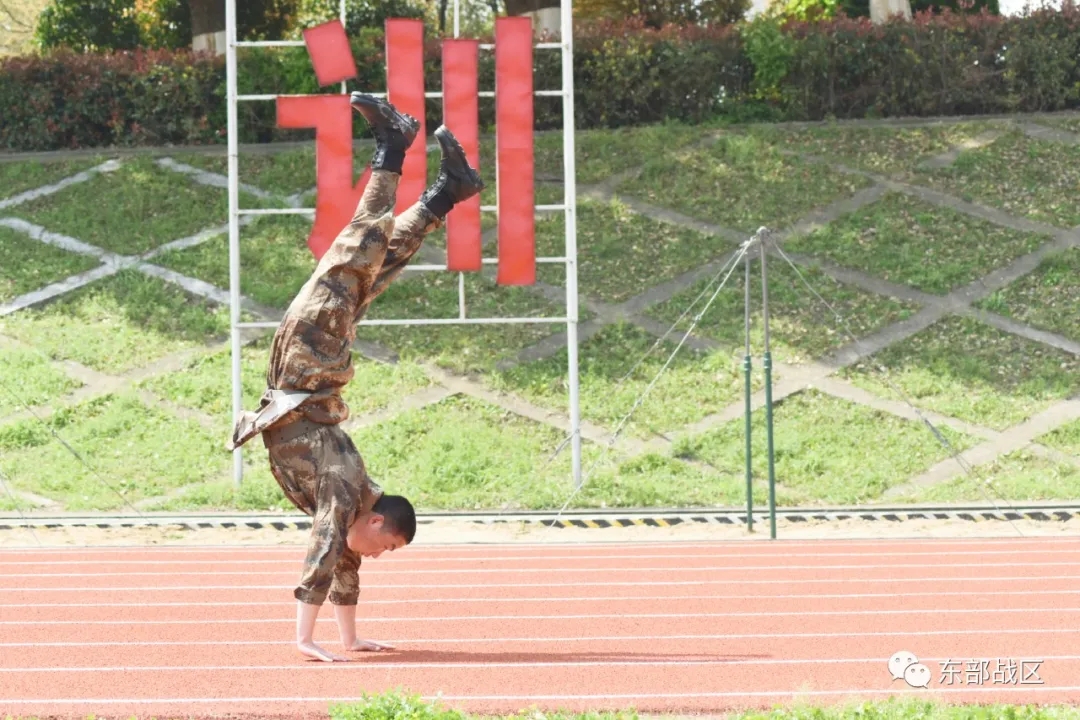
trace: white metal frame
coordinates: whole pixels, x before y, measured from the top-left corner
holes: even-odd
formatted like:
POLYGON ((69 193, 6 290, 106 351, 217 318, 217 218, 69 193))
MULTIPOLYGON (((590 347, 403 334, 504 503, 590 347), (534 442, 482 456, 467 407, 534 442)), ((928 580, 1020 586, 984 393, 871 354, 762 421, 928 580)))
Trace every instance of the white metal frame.
MULTIPOLYGON (((536 211, 563 211, 565 218, 565 251, 563 257, 538 257, 537 264, 564 263, 566 271, 566 316, 543 318, 467 318, 463 274, 459 272, 459 318, 363 320, 359 325, 408 325, 566 323, 567 332, 570 418, 573 473, 576 487, 582 485, 581 430, 579 401, 578 340, 579 306, 578 302, 574 96, 572 0, 561 0, 561 20, 560 43, 535 43, 533 48, 541 50, 562 50, 562 90, 534 90, 534 96, 563 97, 564 201, 562 205, 536 205, 536 211)), ((234 416, 243 410, 241 375, 241 332, 244 328, 277 327, 276 323, 261 322, 241 323, 239 220, 240 215, 313 214, 315 209, 241 209, 239 205, 238 142, 237 110, 239 102, 274 101, 277 95, 239 95, 237 85, 237 47, 304 47, 304 41, 271 41, 241 42, 237 40, 236 0, 226 0, 227 47, 226 54, 227 84, 229 245, 232 404, 234 416)), ((242 449, 238 447, 234 452, 234 481, 239 488, 243 475, 242 449)), ((446 271, 446 265, 408 265, 406 271, 446 271)), ((454 0, 454 38, 460 35, 460 0, 454 0)), ((339 0, 341 23, 346 24, 345 0, 339 0)), ((442 92, 429 92, 424 95, 429 98, 441 98, 442 92)), ((496 206, 481 206, 481 212, 496 212, 496 206)), ((480 50, 494 50, 494 44, 480 44, 480 50)), ((480 97, 494 97, 494 91, 480 91, 480 97)), ((497 258, 483 258, 483 264, 497 264, 497 258)), ((347 83, 342 81, 341 92, 347 93, 347 83)))

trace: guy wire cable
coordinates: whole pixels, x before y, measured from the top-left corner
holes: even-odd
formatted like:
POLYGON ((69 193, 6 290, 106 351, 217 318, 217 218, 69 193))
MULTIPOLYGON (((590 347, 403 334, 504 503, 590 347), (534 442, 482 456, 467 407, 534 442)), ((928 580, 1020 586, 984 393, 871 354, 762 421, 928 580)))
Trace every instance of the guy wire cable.
MULTIPOLYGON (((973 479, 985 498, 989 500, 997 511, 1001 512, 1000 506, 983 491, 983 484, 975 474, 973 470, 938 429, 933 425, 911 401, 905 393, 889 381, 886 373, 881 371, 880 375, 890 389, 897 393, 930 430, 933 434, 965 472, 973 479)), ((806 287, 833 315, 842 330, 855 345, 859 345, 860 341, 852 332, 844 319, 809 283, 796 265, 777 244, 773 242, 773 246, 781 257, 789 264, 806 287)), ((1025 535, 1010 517, 1005 517, 1020 536, 1025 535)), ((1012 510, 1013 514, 1018 514, 1014 506, 1007 499, 998 497, 1012 510)), ((987 483, 992 488, 992 484, 987 483)))
POLYGON ((728 281, 735 268, 761 234, 761 229, 742 244, 732 258, 731 266, 723 280, 713 293, 703 309, 695 316, 690 326, 684 333, 682 338, 665 363, 656 374, 653 379, 637 398, 630 410, 618 424, 610 439, 601 452, 600 456, 596 459, 584 474, 580 486, 575 488, 548 527, 553 527, 573 499, 581 489, 585 487, 589 476, 610 449, 615 443, 619 435, 627 422, 670 365, 681 348, 728 281))
POLYGON ((40 539, 33 526, 23 512, 11 486, 11 481, 0 469, 0 483, 4 488, 22 522, 24 527, 30 532, 39 548, 44 547, 40 539))
POLYGON ((133 510, 141 519, 145 519, 144 515, 128 501, 126 497, 105 479, 69 444, 58 434, 54 428, 34 411, 32 407, 13 391, 7 383, 0 382, 10 396, 49 431, 55 439, 59 442, 106 487, 119 497, 125 505, 133 510))
MULTIPOLYGON (((675 329, 697 304, 711 289, 732 264, 737 263, 745 253, 743 249, 744 244, 730 252, 729 256, 715 275, 708 281, 703 289, 698 295, 662 335, 653 344, 615 384, 615 387, 620 387, 675 329)), ((573 432, 566 434, 552 455, 547 459, 542 469, 549 467, 573 438, 573 432)), ((504 507, 500 509, 498 515, 503 515, 508 509, 504 507)), ((582 482, 584 486, 584 477, 582 482)))
MULTIPOLYGON (((735 249, 717 273, 708 281, 703 289, 698 295, 671 325, 635 363, 615 384, 616 387, 621 386, 637 369, 667 338, 698 303, 709 291, 713 285, 727 270, 730 263, 735 262, 741 257, 739 249, 735 249)), ((572 432, 562 440, 552 456, 548 460, 545 467, 555 460, 573 437, 572 432)))

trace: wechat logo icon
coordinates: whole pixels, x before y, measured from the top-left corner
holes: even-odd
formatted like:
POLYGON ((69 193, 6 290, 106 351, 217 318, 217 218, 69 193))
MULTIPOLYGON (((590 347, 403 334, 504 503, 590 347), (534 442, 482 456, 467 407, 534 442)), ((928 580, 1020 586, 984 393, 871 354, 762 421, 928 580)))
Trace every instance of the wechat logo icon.
POLYGON ((894 654, 888 661, 888 667, 893 680, 903 679, 909 686, 927 688, 930 681, 931 673, 928 667, 920 663, 913 653, 906 651, 901 651, 894 654))

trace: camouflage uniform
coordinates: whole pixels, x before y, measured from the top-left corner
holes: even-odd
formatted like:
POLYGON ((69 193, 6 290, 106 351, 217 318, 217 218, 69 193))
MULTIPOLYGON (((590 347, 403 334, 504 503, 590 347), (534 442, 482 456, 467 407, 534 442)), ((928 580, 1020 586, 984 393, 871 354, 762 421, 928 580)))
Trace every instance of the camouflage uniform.
POLYGON ((293 595, 303 603, 321 605, 328 596, 332 604, 356 605, 359 593, 358 574, 361 559, 346 546, 347 531, 359 514, 369 511, 383 492, 366 473, 364 463, 352 440, 339 426, 350 414, 340 390, 354 377, 351 349, 357 326, 370 304, 399 275, 421 245, 425 235, 443 222, 418 202, 396 219, 392 216, 400 174, 375 169, 350 224, 339 234, 287 311, 273 339, 267 376, 268 389, 258 413, 244 413, 237 421, 230 447, 237 447, 261 431, 273 474, 290 502, 313 518, 311 536, 300 583, 293 595), (276 404, 272 400, 282 392, 297 392, 292 403, 276 404))

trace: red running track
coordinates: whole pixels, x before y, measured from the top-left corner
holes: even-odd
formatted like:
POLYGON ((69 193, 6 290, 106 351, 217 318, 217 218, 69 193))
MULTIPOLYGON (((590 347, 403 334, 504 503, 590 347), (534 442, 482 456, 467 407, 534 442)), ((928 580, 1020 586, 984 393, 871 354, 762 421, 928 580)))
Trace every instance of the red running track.
MULTIPOLYGON (((328 664, 305 660, 292 645, 300 548, 148 548, 27 550, 0 553, 0 713, 39 717, 186 716, 325 717, 328 705, 387 690, 405 690, 477 713, 506 713, 532 707, 575 710, 635 708, 643 712, 721 712, 794 703, 829 704, 901 695, 932 696, 949 702, 1080 703, 1080 537, 1000 540, 808 541, 636 544, 419 546, 364 565, 359 635, 396 644, 393 653, 353 653, 354 663, 328 664), (929 671, 929 687, 918 688, 891 674, 888 659, 900 650, 911 652, 929 671)), ((332 609, 323 608, 315 639, 337 651, 332 609)))

